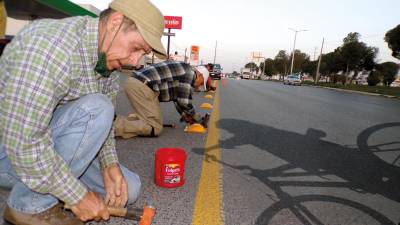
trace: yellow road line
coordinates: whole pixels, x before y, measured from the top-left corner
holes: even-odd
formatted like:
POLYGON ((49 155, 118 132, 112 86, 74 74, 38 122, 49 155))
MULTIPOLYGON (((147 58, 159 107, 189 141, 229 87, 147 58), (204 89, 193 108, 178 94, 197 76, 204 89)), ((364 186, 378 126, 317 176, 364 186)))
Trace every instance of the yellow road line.
POLYGON ((217 88, 214 99, 213 109, 209 123, 208 134, 205 145, 204 158, 203 158, 201 175, 195 201, 194 210, 192 218, 192 225, 223 225, 223 218, 221 214, 222 206, 222 194, 221 187, 222 189, 220 170, 221 153, 219 143, 219 131, 216 124, 219 119, 219 88, 217 88))

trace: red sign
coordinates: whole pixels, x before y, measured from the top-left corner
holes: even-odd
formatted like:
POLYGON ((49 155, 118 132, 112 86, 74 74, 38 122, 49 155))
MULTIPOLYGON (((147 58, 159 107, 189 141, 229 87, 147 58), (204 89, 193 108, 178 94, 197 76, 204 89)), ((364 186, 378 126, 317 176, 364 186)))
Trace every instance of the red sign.
POLYGON ((164 18, 165 28, 170 29, 182 29, 182 17, 174 16, 164 16, 164 18))
POLYGON ((198 65, 199 55, 199 46, 193 46, 195 45, 191 46, 190 62, 191 65, 198 65))

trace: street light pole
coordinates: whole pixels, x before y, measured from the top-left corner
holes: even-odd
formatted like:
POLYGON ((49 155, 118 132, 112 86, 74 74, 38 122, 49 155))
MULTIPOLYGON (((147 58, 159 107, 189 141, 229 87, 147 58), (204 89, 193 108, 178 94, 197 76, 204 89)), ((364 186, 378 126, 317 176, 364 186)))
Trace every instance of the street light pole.
POLYGON ((294 73, 293 72, 293 68, 294 60, 295 48, 297 36, 298 31, 299 32, 306 31, 308 30, 296 30, 292 28, 288 28, 291 30, 295 32, 295 36, 294 41, 292 55, 291 65, 290 74, 294 73))
POLYGON ((215 65, 216 61, 216 56, 217 46, 217 42, 216 40, 215 47, 214 58, 213 62, 215 65))

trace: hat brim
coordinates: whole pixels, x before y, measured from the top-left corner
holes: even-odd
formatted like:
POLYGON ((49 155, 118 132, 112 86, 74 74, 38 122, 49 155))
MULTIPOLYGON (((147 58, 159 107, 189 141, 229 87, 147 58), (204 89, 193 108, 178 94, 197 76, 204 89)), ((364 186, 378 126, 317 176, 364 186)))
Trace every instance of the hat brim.
POLYGON ((160 53, 156 51, 155 52, 153 48, 153 52, 156 57, 163 60, 169 59, 168 58, 166 55, 165 53, 165 55, 160 53))
POLYGON ((160 59, 167 59, 167 55, 166 51, 161 42, 160 38, 158 38, 143 29, 141 29, 141 27, 138 23, 137 25, 138 29, 144 40, 149 44, 153 51, 156 57, 160 59))

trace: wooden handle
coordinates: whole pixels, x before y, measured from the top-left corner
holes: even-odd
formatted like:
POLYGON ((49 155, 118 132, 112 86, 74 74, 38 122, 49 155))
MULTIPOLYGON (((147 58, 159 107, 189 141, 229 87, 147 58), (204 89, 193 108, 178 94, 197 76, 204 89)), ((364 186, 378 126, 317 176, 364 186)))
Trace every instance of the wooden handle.
MULTIPOLYGON (((107 206, 108 211, 111 216, 124 217, 127 215, 127 208, 118 208, 107 206)), ((71 206, 67 204, 65 204, 64 207, 65 209, 69 209, 70 211, 71 207, 71 206)))
POLYGON ((108 208, 107 206, 110 215, 120 217, 125 217, 127 214, 127 208, 117 208, 108 206, 108 208))
MULTIPOLYGON (((139 221, 139 225, 151 225, 156 210, 154 207, 150 206, 146 206, 142 209, 136 208, 118 208, 107 206, 108 211, 111 216, 122 217, 126 219, 134 220, 139 221)), ((71 209, 70 205, 65 204, 64 207, 66 209, 71 209)))

